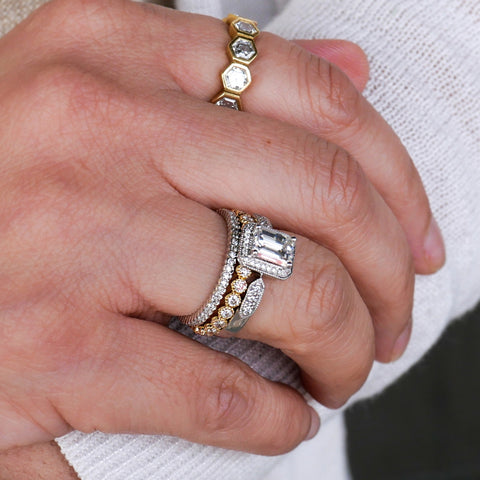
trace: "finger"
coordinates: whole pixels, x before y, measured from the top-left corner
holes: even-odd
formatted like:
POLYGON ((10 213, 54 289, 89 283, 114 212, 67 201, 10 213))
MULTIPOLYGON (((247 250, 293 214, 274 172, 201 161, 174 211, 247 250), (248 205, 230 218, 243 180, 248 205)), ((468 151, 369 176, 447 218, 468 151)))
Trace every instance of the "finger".
POLYGON ((299 394, 287 386, 265 380, 244 364, 232 356, 213 351, 160 325, 117 315, 96 321, 92 328, 89 342, 62 379, 60 393, 49 396, 58 411, 68 423, 78 430, 86 432, 97 430, 109 433, 132 433, 173 435, 200 443, 270 455, 287 452, 314 432, 319 426, 318 419, 299 394))
POLYGON ((297 240, 297 250, 294 273, 287 283, 265 278, 266 290, 259 308, 243 329, 235 335, 248 339, 260 340, 282 350, 300 366, 303 380, 308 392, 321 403, 330 408, 339 408, 363 385, 371 369, 375 353, 375 337, 369 312, 346 270, 331 252, 299 236, 297 240))
POLYGON ((367 83, 369 76, 369 65, 367 57, 363 50, 357 44, 343 40, 306 40, 300 39, 293 42, 314 55, 322 58, 334 65, 344 72, 359 91, 363 91, 367 83))

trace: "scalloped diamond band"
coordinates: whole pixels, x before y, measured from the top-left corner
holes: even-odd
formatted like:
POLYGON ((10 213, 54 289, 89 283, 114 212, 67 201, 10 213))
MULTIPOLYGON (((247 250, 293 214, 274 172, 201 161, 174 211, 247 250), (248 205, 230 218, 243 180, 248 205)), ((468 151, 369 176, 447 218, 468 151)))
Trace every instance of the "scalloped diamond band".
POLYGON ((255 37, 260 33, 256 22, 236 15, 230 14, 223 20, 229 27, 229 32, 232 39, 228 45, 227 52, 231 63, 221 74, 223 90, 211 100, 214 104, 236 110, 243 110, 240 98, 241 93, 248 88, 252 81, 250 71, 248 66, 257 57, 257 51, 255 43, 255 37))
POLYGON ((270 221, 262 215, 252 215, 236 210, 221 209, 217 212, 223 217, 227 225, 228 237, 228 244, 225 263, 216 287, 208 300, 195 312, 178 319, 192 328, 196 334, 207 336, 217 335, 223 329, 233 332, 238 332, 256 311, 263 297, 265 286, 262 278, 264 274, 279 279, 285 280, 292 274, 296 243, 296 238, 272 228, 270 221))

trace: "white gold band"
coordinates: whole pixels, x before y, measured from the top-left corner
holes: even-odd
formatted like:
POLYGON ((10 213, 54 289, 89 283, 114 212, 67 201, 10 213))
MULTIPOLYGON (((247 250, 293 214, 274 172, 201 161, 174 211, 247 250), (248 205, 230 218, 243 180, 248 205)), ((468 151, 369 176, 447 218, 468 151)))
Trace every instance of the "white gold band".
POLYGON ((197 311, 189 315, 179 317, 180 322, 193 327, 205 323, 212 315, 218 307, 223 299, 227 289, 234 274, 237 263, 237 255, 241 229, 241 225, 235 212, 225 209, 221 209, 217 211, 225 220, 227 227, 227 242, 228 246, 225 258, 224 266, 217 284, 212 294, 197 311))

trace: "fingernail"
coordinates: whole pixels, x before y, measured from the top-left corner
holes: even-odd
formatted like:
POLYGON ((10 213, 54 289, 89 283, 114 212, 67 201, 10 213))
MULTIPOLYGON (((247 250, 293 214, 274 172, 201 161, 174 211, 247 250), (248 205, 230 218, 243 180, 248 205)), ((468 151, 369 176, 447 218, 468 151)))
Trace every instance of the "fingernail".
POLYGON ((308 433, 305 439, 306 441, 310 440, 314 438, 318 432, 320 427, 320 418, 316 411, 311 407, 308 408, 310 408, 311 420, 310 428, 308 433))
POLYGON ((408 325, 398 338, 395 343, 392 351, 391 362, 393 362, 397 360, 401 357, 405 350, 409 342, 411 334, 413 323, 411 318, 408 325))
POLYGON ((429 264, 437 270, 445 263, 445 259, 446 255, 444 241, 439 227, 433 216, 424 242, 424 254, 429 264))

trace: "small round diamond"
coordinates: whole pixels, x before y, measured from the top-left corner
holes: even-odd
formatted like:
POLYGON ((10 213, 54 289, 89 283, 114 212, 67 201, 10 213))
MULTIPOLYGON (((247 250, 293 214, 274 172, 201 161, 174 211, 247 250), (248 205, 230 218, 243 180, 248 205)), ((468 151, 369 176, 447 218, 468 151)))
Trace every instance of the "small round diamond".
POLYGON ((243 279, 246 279, 251 275, 252 271, 246 267, 240 265, 236 268, 236 272, 239 277, 243 279))
POLYGON ((244 213, 240 215, 239 220, 243 223, 247 223, 252 222, 254 221, 253 217, 247 214, 244 213))
POLYGON ((212 336, 216 334, 217 333, 217 329, 211 325, 207 325, 205 328, 205 335, 208 336, 212 336))
POLYGON ((233 317, 234 313, 233 309, 229 307, 223 307, 219 309, 218 314, 219 318, 221 318, 227 320, 233 317))
POLYGON ((206 334, 205 328, 203 326, 199 326, 195 328, 195 332, 196 334, 205 336, 206 334))
POLYGON ((228 323, 226 320, 215 317, 212 321, 212 325, 219 330, 221 330, 225 328, 228 324, 228 323))
POLYGON ((247 282, 243 279, 238 279, 233 282, 232 283, 232 288, 235 292, 240 294, 243 293, 247 290, 247 282))
POLYGON ((231 293, 233 294, 231 294, 227 295, 225 299, 225 304, 229 307, 235 308, 239 306, 241 303, 241 299, 240 295, 231 293))

